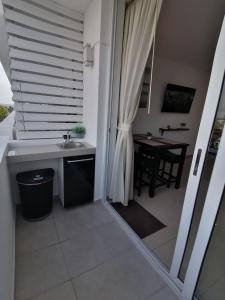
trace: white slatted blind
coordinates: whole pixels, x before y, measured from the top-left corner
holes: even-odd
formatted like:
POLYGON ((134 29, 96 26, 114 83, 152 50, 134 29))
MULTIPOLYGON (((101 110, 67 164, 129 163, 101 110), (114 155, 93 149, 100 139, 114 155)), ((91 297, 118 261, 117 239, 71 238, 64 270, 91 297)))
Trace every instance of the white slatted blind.
POLYGON ((78 122, 82 122, 83 118, 83 15, 79 13, 61 6, 50 0, 3 0, 4 8, 4 14, 8 36, 12 88, 13 92, 13 101, 15 102, 17 139, 31 139, 56 138, 60 137, 70 129, 78 122))

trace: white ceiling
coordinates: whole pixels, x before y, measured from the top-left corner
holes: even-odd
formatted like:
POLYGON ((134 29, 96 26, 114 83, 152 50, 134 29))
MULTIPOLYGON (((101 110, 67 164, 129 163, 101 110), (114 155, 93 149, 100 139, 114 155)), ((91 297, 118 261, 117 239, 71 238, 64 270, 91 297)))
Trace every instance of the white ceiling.
MULTIPOLYGON (((207 71, 211 69, 212 62, 215 49, 224 14, 225 14, 225 0, 164 0, 160 15, 157 33, 157 54, 159 55, 184 64, 207 71)), ((53 0, 60 4, 80 12, 84 13, 92 0, 53 0)))
POLYGON ((86 10, 88 6, 92 0, 54 0, 56 3, 57 1, 57 3, 70 8, 82 13, 84 13, 86 10))
POLYGON ((208 71, 210 70, 216 45, 224 14, 225 14, 225 0, 164 0, 159 20, 157 34, 157 53, 161 56, 186 64, 193 67, 208 71))

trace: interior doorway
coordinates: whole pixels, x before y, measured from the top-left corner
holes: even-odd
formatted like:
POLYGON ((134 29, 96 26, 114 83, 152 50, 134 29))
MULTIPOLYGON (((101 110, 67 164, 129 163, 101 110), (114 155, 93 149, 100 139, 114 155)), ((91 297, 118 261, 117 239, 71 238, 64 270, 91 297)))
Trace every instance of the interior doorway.
MULTIPOLYGON (((209 17, 210 7, 202 7, 200 16, 200 7, 192 6, 189 1, 174 1, 172 2, 164 2, 161 10, 156 37, 156 46, 150 111, 150 115, 147 114, 147 108, 149 81, 149 75, 151 64, 151 53, 146 66, 139 109, 133 127, 133 134, 145 134, 149 132, 155 137, 180 142, 187 143, 188 146, 179 189, 175 189, 172 183, 169 189, 164 186, 157 187, 153 198, 149 198, 149 181, 145 180, 147 185, 142 188, 141 196, 136 189, 135 199, 141 206, 166 226, 152 234, 143 238, 143 242, 157 257, 167 270, 171 268, 184 201, 196 141, 205 101, 213 58, 212 54, 215 50, 225 8, 224 3, 218 1, 214 17, 209 17), (166 102, 166 95, 170 92, 171 94, 183 89, 184 94, 188 88, 194 90, 194 95, 190 110, 184 106, 179 108, 179 104, 171 95, 169 100, 176 104, 166 102), (204 34, 200 34, 205 30, 209 31, 209 27, 212 35, 209 40, 203 38, 204 34), (200 53, 209 52, 204 58, 200 53), (190 34, 191 25, 194 31, 190 34), (187 20, 191 20, 192 24, 188 24, 187 20), (205 28, 201 27, 207 21, 205 28), (202 21, 199 25, 199 17, 202 21)), ((205 178, 201 193, 204 200, 207 190, 207 180, 209 180, 214 161, 214 156, 221 131, 214 132, 208 153, 204 174, 205 178)), ((198 214, 201 215, 203 200, 200 206, 199 202, 198 214)), ((176 176, 176 164, 172 173, 176 176)), ((167 163, 167 173, 171 163, 167 163)), ((184 279, 180 271, 180 280, 184 279)), ((224 116, 221 116, 222 124, 224 116)), ((196 223, 196 231, 199 224, 196 223)), ((186 260, 188 255, 186 249, 186 260)))
MULTIPOLYGON (((199 134, 205 137, 204 145, 199 149, 199 143, 203 141, 201 136, 196 142, 200 122, 205 100, 210 72, 197 72, 183 63, 182 67, 173 61, 160 57, 156 59, 154 67, 159 70, 162 65, 168 65, 167 74, 164 69, 155 74, 156 85, 160 85, 160 93, 154 95, 154 81, 153 84, 153 95, 151 105, 152 115, 150 119, 145 108, 140 107, 133 128, 133 132, 137 134, 145 134, 150 131, 153 136, 151 139, 154 143, 166 143, 181 141, 190 145, 188 148, 185 160, 179 189, 174 189, 174 182, 169 189, 164 185, 156 188, 154 197, 149 197, 149 186, 147 185, 142 187, 141 196, 137 195, 138 191, 136 190, 134 198, 136 201, 136 216, 140 216, 143 220, 147 220, 140 211, 140 207, 153 216, 157 221, 151 221, 156 230, 145 236, 139 235, 145 245, 158 260, 160 265, 167 270, 168 274, 180 288, 182 288, 196 236, 197 231, 204 204, 204 201, 199 201, 198 209, 194 206, 196 198, 193 191, 197 192, 199 187, 191 181, 189 175, 193 173, 196 166, 196 162, 198 162, 198 169, 197 180, 201 178, 203 184, 200 192, 201 196, 199 199, 205 199, 219 143, 220 136, 222 132, 223 122, 224 117, 216 117, 216 122, 213 124, 216 114, 217 104, 214 103, 210 113, 208 109, 203 116, 199 134), (192 108, 195 113, 195 118, 184 120, 184 115, 169 115, 169 119, 166 120, 165 115, 160 111, 167 84, 169 83, 191 88, 195 88, 197 92, 197 97, 193 101, 192 108), (189 225, 191 225, 192 213, 198 211, 199 220, 195 224, 195 234, 191 237, 189 229, 189 225), (191 130, 178 130, 178 134, 175 139, 173 130, 164 131, 163 136, 160 129, 173 129, 185 127, 191 130), (189 81, 181 78, 182 70, 185 76, 190 75, 189 81), (170 80, 161 77, 169 74, 170 80), (157 109, 159 111, 158 115, 154 113, 157 109), (188 241, 188 237, 191 239, 192 243, 188 241), (207 126, 203 127, 206 122, 208 122, 207 126), (182 123, 186 123, 184 127, 182 123), (205 162, 203 169, 203 161, 205 162)), ((117 125, 118 95, 117 100, 113 98, 112 108, 111 137, 115 141, 117 125)), ((117 63, 114 72, 114 83, 117 82, 117 89, 112 91, 115 95, 118 91, 119 73, 119 68, 117 63)), ((217 101, 219 101, 221 94, 221 85, 214 87, 211 81, 211 89, 217 89, 217 101)), ((123 208, 119 213, 128 223, 126 215, 126 209, 123 208)), ((121 37, 119 38, 115 46, 115 52, 119 51, 121 45, 117 44, 121 37)), ((110 147, 110 152, 113 153, 113 142, 110 147)), ((215 49, 219 31, 215 40, 214 49, 215 49)), ((146 84, 143 88, 143 94, 145 95, 146 84)), ((177 165, 175 165, 173 170, 176 174, 177 165)), ((220 27, 222 20, 222 15, 220 11, 221 17, 220 27)), ((213 96, 208 93, 208 98, 213 96)), ((144 99, 140 105, 143 106, 144 99)), ((144 176, 148 177, 147 172, 144 176)), ((223 12, 225 12, 225 6, 223 12)))

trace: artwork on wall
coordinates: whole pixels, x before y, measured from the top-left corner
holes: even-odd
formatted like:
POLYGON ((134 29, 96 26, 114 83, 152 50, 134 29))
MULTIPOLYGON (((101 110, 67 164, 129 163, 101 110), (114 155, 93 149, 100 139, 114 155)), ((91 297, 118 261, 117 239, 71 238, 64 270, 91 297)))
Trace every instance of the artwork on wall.
POLYGON ((196 92, 195 88, 186 87, 178 85, 172 84, 167 84, 167 86, 165 92, 164 99, 161 111, 163 112, 176 113, 189 113, 191 108, 194 97, 196 92))
POLYGON ((146 67, 144 73, 144 78, 142 86, 141 96, 139 106, 139 108, 147 108, 147 105, 149 96, 149 92, 150 76, 150 70, 152 70, 148 67, 146 67))

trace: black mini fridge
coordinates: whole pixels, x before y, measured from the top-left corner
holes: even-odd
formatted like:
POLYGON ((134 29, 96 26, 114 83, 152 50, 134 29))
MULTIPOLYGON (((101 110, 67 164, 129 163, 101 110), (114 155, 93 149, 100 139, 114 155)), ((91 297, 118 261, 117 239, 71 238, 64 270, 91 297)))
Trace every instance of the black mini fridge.
POLYGON ((88 203, 93 201, 94 197, 94 186, 95 164, 95 155, 83 155, 81 156, 77 156, 64 158, 63 164, 64 166, 64 199, 63 204, 65 208, 76 206, 88 203))

